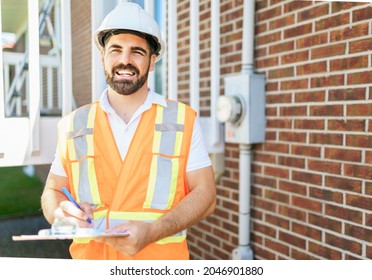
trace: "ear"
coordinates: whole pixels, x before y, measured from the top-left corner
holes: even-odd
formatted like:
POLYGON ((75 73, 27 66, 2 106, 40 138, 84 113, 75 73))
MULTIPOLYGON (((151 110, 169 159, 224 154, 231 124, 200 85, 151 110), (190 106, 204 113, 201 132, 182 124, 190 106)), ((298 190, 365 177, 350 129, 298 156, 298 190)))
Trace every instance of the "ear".
POLYGON ((150 65, 149 70, 150 72, 154 70, 155 65, 156 55, 154 54, 152 54, 150 58, 150 65))
POLYGON ((101 52, 101 61, 103 68, 104 66, 104 61, 105 49, 103 49, 105 48, 101 49, 100 54, 101 52))

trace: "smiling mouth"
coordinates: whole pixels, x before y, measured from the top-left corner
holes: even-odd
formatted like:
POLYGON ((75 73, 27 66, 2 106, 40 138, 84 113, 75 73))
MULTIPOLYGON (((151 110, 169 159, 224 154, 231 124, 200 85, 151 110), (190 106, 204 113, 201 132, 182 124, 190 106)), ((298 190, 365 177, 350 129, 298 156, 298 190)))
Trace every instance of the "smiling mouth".
POLYGON ((116 71, 115 73, 120 76, 127 77, 132 77, 136 75, 136 73, 132 71, 124 70, 120 70, 122 71, 116 71))

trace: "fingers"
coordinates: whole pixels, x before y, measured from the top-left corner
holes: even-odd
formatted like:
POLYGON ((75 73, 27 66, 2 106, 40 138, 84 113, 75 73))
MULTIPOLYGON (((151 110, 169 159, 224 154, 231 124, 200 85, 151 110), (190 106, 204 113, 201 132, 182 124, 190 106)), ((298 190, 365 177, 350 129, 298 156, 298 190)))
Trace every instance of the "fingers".
POLYGON ((85 213, 87 217, 88 218, 92 220, 93 220, 93 209, 90 204, 86 202, 82 202, 81 204, 80 202, 80 207, 82 208, 85 213))
POLYGON ((99 242, 105 243, 111 247, 112 247, 123 254, 129 256, 133 256, 141 250, 142 248, 136 245, 136 242, 134 242, 136 239, 132 237, 129 235, 130 236, 116 237, 101 237, 94 239, 99 242))
POLYGON ((66 219, 80 227, 92 227, 92 224, 89 224, 87 221, 88 218, 93 219, 93 211, 89 205, 88 203, 82 203, 82 207, 83 211, 76 207, 72 202, 68 201, 62 201, 57 209, 55 210, 54 215, 55 218, 64 219, 66 219), (83 212, 86 211, 87 213, 83 212))
POLYGON ((149 231, 149 224, 145 222, 141 221, 126 221, 114 227, 107 232, 111 233, 118 232, 128 232, 129 235, 121 237, 103 237, 95 239, 100 242, 103 242, 114 248, 125 255, 132 256, 137 253, 153 241, 148 239, 149 231))

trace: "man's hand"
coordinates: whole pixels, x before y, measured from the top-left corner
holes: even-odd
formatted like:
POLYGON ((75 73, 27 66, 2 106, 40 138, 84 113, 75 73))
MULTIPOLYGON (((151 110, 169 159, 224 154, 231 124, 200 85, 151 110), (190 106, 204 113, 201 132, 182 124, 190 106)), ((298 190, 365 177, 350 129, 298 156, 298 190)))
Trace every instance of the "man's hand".
POLYGON ((65 219, 78 226, 81 228, 84 228, 93 227, 93 223, 89 224, 87 221, 87 219, 93 220, 93 210, 87 202, 83 202, 79 204, 83 211, 79 209, 71 202, 67 200, 64 200, 60 202, 59 206, 54 212, 54 218, 57 219, 65 219))
POLYGON ((122 232, 127 232, 130 234, 127 236, 121 237, 102 237, 96 238, 97 241, 106 243, 107 244, 123 254, 129 256, 133 256, 145 247, 151 243, 155 241, 151 235, 151 224, 146 222, 140 221, 127 221, 118 225, 107 232, 107 233, 122 232))

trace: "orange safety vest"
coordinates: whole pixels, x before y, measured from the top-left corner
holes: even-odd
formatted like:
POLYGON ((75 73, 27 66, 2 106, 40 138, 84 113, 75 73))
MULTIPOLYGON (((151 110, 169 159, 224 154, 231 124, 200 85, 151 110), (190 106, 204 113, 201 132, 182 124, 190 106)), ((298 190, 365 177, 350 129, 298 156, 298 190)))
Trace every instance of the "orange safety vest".
MULTIPOLYGON (((62 163, 69 179, 69 189, 78 202, 86 201, 94 206, 94 226, 104 231, 126 220, 138 220, 150 222, 154 221, 173 209, 185 196, 188 192, 185 175, 192 134, 196 113, 188 106, 183 103, 167 100, 167 107, 155 104, 142 115, 140 122, 134 135, 124 161, 121 158, 112 131, 105 113, 97 102, 83 106, 62 119, 58 125, 59 137, 59 146, 62 163)), ((126 256, 107 245, 91 239, 74 239, 70 247, 70 253, 73 258, 86 259, 189 259, 189 254, 186 241, 186 230, 163 239, 146 247, 133 257, 126 256)))

